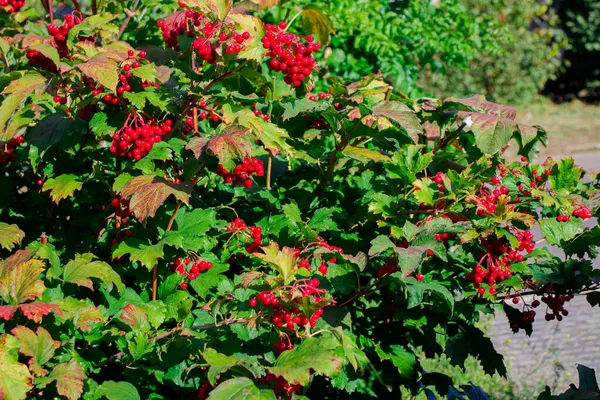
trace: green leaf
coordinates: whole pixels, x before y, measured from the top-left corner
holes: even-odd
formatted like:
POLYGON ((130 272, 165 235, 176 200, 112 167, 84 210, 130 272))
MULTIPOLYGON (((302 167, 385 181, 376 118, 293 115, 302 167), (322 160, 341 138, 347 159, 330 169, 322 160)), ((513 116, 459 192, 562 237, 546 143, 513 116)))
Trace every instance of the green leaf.
POLYGON ((371 247, 368 253, 369 257, 373 257, 378 255, 387 250, 395 247, 395 244, 390 240, 388 236, 384 235, 380 235, 371 241, 371 247))
POLYGON ((308 226, 314 230, 318 233, 325 231, 333 230, 337 229, 337 224, 333 220, 332 215, 333 217, 334 210, 330 208, 320 208, 315 212, 313 216, 308 223, 308 226))
POLYGON ((464 363, 468 356, 472 355, 480 361, 485 373, 491 376, 496 372, 502 376, 506 376, 506 369, 503 356, 496 351, 492 342, 482 331, 475 327, 463 324, 456 335, 448 339, 446 353, 449 358, 452 365, 457 365, 464 369, 464 363))
POLYGON ((292 202, 288 204, 282 206, 282 209, 285 215, 289 220, 294 222, 295 223, 302 223, 302 217, 300 209, 299 209, 297 204, 292 200, 292 202))
POLYGON ((241 377, 230 379, 222 383, 213 390, 211 391, 207 400, 275 400, 276 398, 272 390, 266 389, 260 389, 255 385, 253 381, 245 377, 241 377))
POLYGON ((316 113, 320 113, 326 110, 331 107, 330 103, 326 101, 314 101, 304 98, 302 99, 295 99, 291 101, 284 103, 283 106, 284 112, 282 116, 284 121, 297 116, 301 114, 316 113))
POLYGON ((80 398, 83 392, 83 380, 85 376, 84 372, 79 364, 75 359, 72 359, 68 362, 61 363, 55 366, 49 376, 50 380, 56 380, 56 385, 58 394, 65 397, 69 400, 76 400, 80 398))
POLYGON ((99 399, 103 397, 109 400, 140 400, 139 394, 135 386, 128 382, 124 381, 119 382, 111 381, 105 381, 96 389, 95 394, 95 399, 99 399))
POLYGON ((580 220, 574 218, 566 222, 560 222, 555 219, 548 219, 540 221, 540 226, 548 244, 555 244, 560 245, 562 242, 571 240, 583 232, 583 226, 580 220))
POLYGON ((179 233, 183 238, 182 247, 186 249, 192 248, 196 239, 205 235, 210 230, 217 227, 216 212, 211 209, 201 209, 197 208, 190 212, 184 209, 180 209, 176 217, 173 231, 179 233))
POLYGON ((418 281, 415 279, 407 279, 406 282, 408 293, 408 309, 413 308, 419 305, 423 302, 423 297, 425 293, 430 293, 437 296, 447 307, 451 316, 454 310, 454 297, 446 287, 436 283, 429 283, 422 281, 418 281))
POLYGON ((414 143, 418 143, 419 137, 423 131, 419 118, 416 115, 414 111, 405 104, 397 101, 383 101, 372 109, 373 116, 378 117, 384 117, 391 121, 395 126, 400 128, 412 139, 414 143))
POLYGON ((30 368, 35 375, 40 376, 45 376, 48 372, 41 367, 54 356, 55 350, 59 348, 61 342, 53 340, 49 332, 39 326, 35 332, 24 326, 19 325, 10 332, 18 339, 21 344, 19 352, 32 358, 29 364, 30 368))
POLYGON ((416 364, 416 358, 414 354, 408 351, 403 347, 399 345, 391 345, 388 351, 384 351, 378 343, 375 350, 381 360, 390 360, 398 369, 401 376, 406 377, 410 377, 414 375, 414 368, 416 364))
POLYGON ((207 271, 202 273, 199 277, 194 280, 190 282, 190 286, 197 292, 200 297, 206 298, 210 290, 216 287, 227 278, 222 274, 229 268, 224 265, 213 265, 213 268, 207 271))
POLYGON ((587 294, 586 298, 589 304, 593 307, 599 305, 600 305, 600 292, 592 292, 587 294))
POLYGON ((78 255, 64 267, 62 278, 64 282, 73 283, 77 285, 86 287, 93 291, 93 284, 90 278, 97 278, 107 285, 108 291, 112 290, 113 284, 117 287, 119 293, 124 293, 125 287, 118 273, 116 273, 110 265, 101 261, 94 261, 94 255, 90 253, 78 255))
POLYGON ((433 154, 429 152, 422 154, 423 145, 411 145, 401 147, 399 151, 395 153, 390 163, 386 164, 385 167, 391 178, 397 178, 402 180, 406 184, 412 184, 417 178, 417 174, 423 171, 431 162, 433 158, 433 154))
POLYGON ((582 168, 575 167, 573 157, 567 157, 567 158, 557 161, 555 166, 552 169, 551 174, 549 177, 550 186, 552 190, 560 191, 563 190, 570 191, 574 189, 580 181, 582 173, 582 168))
POLYGON ((32 387, 32 378, 26 365, 17 362, 17 357, 9 353, 8 348, 5 348, 5 341, 10 340, 10 335, 2 335, 0 338, 0 398, 8 400, 23 400, 27 398, 27 394, 32 387))
POLYGON ((153 245, 151 245, 139 239, 133 238, 129 238, 117 244, 113 250, 113 257, 121 257, 129 253, 131 262, 138 261, 150 271, 164 255, 163 249, 164 245, 160 243, 153 245))
POLYGON ((132 304, 128 304, 122 308, 122 310, 119 316, 119 319, 135 331, 147 331, 150 327, 147 313, 146 312, 143 307, 132 304))
POLYGON ((218 375, 234 366, 238 363, 238 359, 219 353, 215 349, 209 348, 204 351, 202 355, 205 360, 210 366, 208 373, 208 379, 211 385, 215 386, 218 375))
POLYGON ((362 147, 355 147, 350 145, 345 147, 342 153, 347 156, 364 164, 374 161, 375 162, 384 162, 391 161, 389 157, 381 152, 369 149, 362 147))
POLYGON ((60 63, 60 57, 58 52, 56 48, 49 44, 45 43, 39 43, 29 47, 29 50, 36 50, 43 55, 48 58, 58 67, 60 63))
POLYGON ((46 86, 46 78, 37 72, 29 71, 19 78, 14 80, 3 90, 2 94, 7 94, 0 106, 0 141, 9 141, 15 134, 7 135, 7 130, 9 126, 9 122, 13 114, 23 107, 24 103, 33 92, 41 92, 46 86))
POLYGON ((80 190, 83 184, 78 176, 73 174, 64 174, 54 178, 48 179, 44 184, 41 191, 50 191, 50 195, 55 203, 59 203, 63 199, 73 196, 76 190, 80 190))
POLYGON ((474 134, 477 147, 484 153, 494 154, 500 151, 511 139, 514 129, 514 122, 491 114, 471 113, 472 124, 471 129, 474 134))
POLYGON ((125 185, 134 177, 127 173, 121 173, 115 180, 113 184, 113 191, 118 192, 120 192, 125 185))
POLYGON ((17 225, 13 224, 8 224, 0 221, 0 246, 5 249, 10 250, 15 244, 20 244, 22 240, 25 236, 25 234, 17 225))
POLYGON ((258 17, 239 13, 230 13, 227 18, 236 22, 242 30, 249 32, 251 36, 250 39, 245 41, 241 51, 236 56, 236 58, 259 61, 263 60, 266 53, 266 49, 264 49, 261 39, 265 34, 265 28, 263 23, 258 17))
POLYGON ((274 374, 282 377, 292 384, 308 385, 310 378, 310 371, 311 369, 323 375, 330 377, 334 376, 338 374, 343 363, 344 359, 336 354, 335 350, 339 345, 338 340, 332 336, 323 336, 321 337, 308 337, 298 346, 293 349, 280 354, 274 366, 268 369, 274 374))
POLYGON ((133 68, 129 71, 133 74, 132 75, 139 78, 143 81, 150 82, 154 82, 156 79, 156 69, 154 64, 148 63, 137 68, 133 68))
POLYGON ((33 127, 28 135, 28 141, 42 153, 52 146, 61 142, 65 137, 71 133, 71 128, 73 125, 73 121, 62 112, 51 114, 40 121, 33 127))

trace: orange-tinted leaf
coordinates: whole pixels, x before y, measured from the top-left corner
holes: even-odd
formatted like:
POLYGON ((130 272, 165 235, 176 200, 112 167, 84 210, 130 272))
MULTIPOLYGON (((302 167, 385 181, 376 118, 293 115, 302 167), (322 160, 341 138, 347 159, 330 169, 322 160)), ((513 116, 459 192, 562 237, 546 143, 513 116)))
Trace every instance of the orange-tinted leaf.
POLYGON ((48 372, 41 367, 52 358, 56 349, 60 347, 60 342, 53 340, 48 331, 41 327, 38 327, 36 332, 24 326, 19 325, 10 332, 18 339, 21 344, 19 351, 20 353, 30 357, 29 365, 32 372, 37 376, 45 376, 48 372))
POLYGON ((191 182, 185 182, 181 184, 173 184, 161 177, 153 175, 143 175, 131 179, 120 192, 122 197, 127 198, 131 196, 130 209, 140 221, 144 221, 147 217, 154 217, 157 210, 165 201, 168 197, 172 195, 178 200, 188 205, 189 198, 193 189, 191 182))
POLYGON ((25 235, 25 234, 17 225, 13 224, 10 225, 2 222, 0 222, 0 246, 6 249, 10 249, 13 245, 18 244, 21 242, 25 235))
POLYGON ((315 35, 319 43, 324 47, 329 41, 330 34, 335 33, 327 16, 319 10, 314 8, 305 8, 302 12, 302 19, 304 30, 315 35))
POLYGON ((59 364, 55 366, 49 376, 50 380, 56 380, 57 391, 59 395, 64 396, 70 400, 75 400, 80 398, 83 392, 83 379, 85 376, 81 367, 75 359, 72 359, 68 362, 59 364))
POLYGON ((265 254, 259 253, 253 253, 253 256, 261 259, 265 262, 271 264, 281 275, 286 283, 293 279, 294 275, 298 268, 296 263, 296 259, 293 248, 285 247, 281 250, 276 242, 272 242, 267 246, 261 247, 265 254))
POLYGON ((0 261, 0 277, 17 266, 26 262, 30 260, 34 256, 35 252, 28 250, 18 250, 14 254, 2 261, 0 261))
POLYGON ((104 52, 98 54, 85 63, 78 64, 77 66, 83 73, 99 83, 113 92, 115 92, 119 77, 118 61, 115 56, 108 52, 104 52))
POLYGON ((0 318, 5 319, 3 320, 9 321, 14 315, 17 309, 17 306, 0 306, 0 318))
POLYGON ((89 304, 84 301, 75 299, 71 297, 69 297, 59 302, 61 310, 63 311, 61 320, 67 320, 72 321, 75 326, 83 331, 88 331, 92 329, 92 323, 101 322, 105 322, 106 320, 100 309, 92 304, 89 304))
POLYGON ((36 278, 43 272, 44 263, 39 260, 31 260, 27 262, 19 265, 0 276, 0 296, 6 303, 19 304, 30 300, 34 300, 42 295, 45 289, 44 282, 36 278))
POLYGON ((25 317, 37 323, 41 322, 43 316, 48 315, 51 311, 57 314, 62 315, 62 311, 58 305, 49 303, 41 302, 35 302, 31 303, 27 303, 19 305, 21 311, 25 317))

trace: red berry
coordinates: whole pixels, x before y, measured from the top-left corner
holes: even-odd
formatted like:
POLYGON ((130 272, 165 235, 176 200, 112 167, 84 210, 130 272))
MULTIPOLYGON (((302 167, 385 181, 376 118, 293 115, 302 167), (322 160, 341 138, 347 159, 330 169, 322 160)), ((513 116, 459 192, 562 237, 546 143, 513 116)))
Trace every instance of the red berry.
POLYGON ((188 285, 188 283, 186 282, 182 282, 179 286, 180 289, 185 290, 187 289, 188 285))
POLYGON ((420 273, 417 273, 419 274, 415 274, 417 275, 415 276, 418 281, 422 281, 424 279, 424 275, 420 273))
POLYGON ((251 307, 255 307, 257 303, 257 302, 256 298, 252 298, 251 300, 250 298, 249 304, 251 307))
POLYGON ((512 299, 512 303, 514 304, 518 304, 519 302, 519 298, 517 297, 513 297, 512 299))
POLYGON ((328 271, 328 268, 326 264, 321 264, 318 269, 319 271, 322 275, 326 275, 328 271))

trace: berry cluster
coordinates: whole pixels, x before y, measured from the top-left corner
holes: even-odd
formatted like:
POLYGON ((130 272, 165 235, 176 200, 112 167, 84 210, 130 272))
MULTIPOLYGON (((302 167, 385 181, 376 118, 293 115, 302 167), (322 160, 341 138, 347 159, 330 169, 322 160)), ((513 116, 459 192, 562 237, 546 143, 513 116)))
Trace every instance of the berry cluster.
POLYGON ((161 20, 157 21, 157 26, 161 29, 163 38, 167 46, 177 51, 180 51, 179 36, 185 35, 191 38, 195 38, 192 44, 193 49, 197 51, 198 57, 211 64, 216 63, 217 51, 218 47, 225 46, 225 53, 230 54, 239 53, 243 48, 243 43, 251 37, 250 33, 246 31, 237 33, 234 24, 218 21, 211 22, 208 17, 198 12, 190 10, 175 12, 166 20, 161 20))
POLYGON ((438 185, 438 189, 440 192, 444 192, 446 189, 444 185, 443 184, 443 174, 442 172, 438 172, 434 177, 434 180, 437 185, 438 185))
POLYGON ((271 373, 272 372, 267 372, 267 374, 261 377, 258 381, 259 384, 264 385, 270 385, 273 391, 278 399, 287 398, 293 398, 295 393, 301 389, 301 385, 297 384, 291 384, 281 376, 277 376, 271 373))
POLYGON ((282 72, 285 76, 284 81, 291 85, 297 86, 301 85, 302 81, 307 78, 316 67, 316 63, 312 54, 320 49, 320 45, 314 42, 314 38, 311 34, 305 38, 305 41, 301 41, 299 37, 292 33, 286 33, 287 24, 282 21, 278 25, 266 24, 266 35, 262 38, 263 47, 268 50, 267 55, 271 59, 268 65, 269 69, 276 72, 282 72))
MULTIPOLYGON (((198 113, 198 118, 201 120, 211 119, 212 121, 217 122, 221 120, 221 116, 216 113, 215 109, 208 107, 207 102, 203 100, 198 103, 193 105, 203 110, 198 113)), ((187 114, 187 116, 185 119, 185 123, 183 126, 182 131, 187 134, 193 131, 194 127, 194 120, 193 118, 194 114, 194 110, 190 109, 187 114)))
POLYGON ((377 269, 376 274, 377 277, 382 277, 386 275, 390 274, 399 270, 397 262, 388 259, 381 267, 377 269))
MULTIPOLYGON (((225 228, 227 232, 236 232, 244 234, 251 242, 246 245, 245 249, 248 253, 252 253, 257 252, 262 242, 262 228, 258 226, 252 226, 248 227, 240 218, 236 218, 231 222, 229 227, 225 228)), ((232 263, 235 257, 233 255, 228 262, 232 263)))
POLYGON ((570 216, 568 215, 560 215, 556 217, 556 220, 559 222, 568 222, 570 220, 570 216))
POLYGON ((267 114, 262 113, 262 111, 257 108, 257 104, 255 102, 253 105, 253 112, 256 116, 261 117, 262 117, 264 121, 270 121, 270 116, 267 114))
POLYGON ((249 301, 250 307, 256 307, 258 303, 262 304, 261 310, 265 312, 267 307, 271 308, 270 320, 273 325, 278 328, 285 326, 288 330, 293 331, 298 327, 309 325, 312 329, 316 326, 317 320, 323 315, 323 307, 316 308, 309 318, 298 306, 300 299, 304 297, 312 297, 314 304, 323 303, 327 306, 327 301, 324 297, 326 290, 318 288, 320 281, 315 278, 313 279, 305 279, 297 281, 293 286, 287 287, 281 287, 276 290, 270 291, 263 291, 249 301))
POLYGON ((0 149, 0 166, 4 166, 10 162, 16 160, 16 156, 14 151, 20 144, 24 142, 24 136, 18 136, 13 138, 3 145, 0 149))
MULTIPOLYGON (((547 294, 541 297, 541 301, 547 305, 547 308, 545 318, 548 322, 555 319, 558 321, 562 321, 563 317, 568 315, 568 311, 564 308, 564 304, 572 299, 573 299, 573 295, 557 295, 547 294)), ((533 303, 532 306, 535 307, 533 303)))
POLYGON ((126 156, 137 161, 150 152, 154 144, 161 141, 163 136, 172 131, 172 122, 169 120, 159 123, 154 122, 146 123, 138 113, 134 112, 129 114, 127 119, 123 127, 112 136, 113 140, 110 149, 111 154, 118 156, 126 156))
POLYGON ((63 58, 69 56, 69 50, 66 43, 70 30, 74 27, 82 22, 82 18, 78 16, 72 15, 65 15, 63 23, 60 27, 55 24, 48 25, 47 29, 49 34, 53 37, 54 41, 54 46, 56 47, 60 57, 63 58))
POLYGON ((26 54, 27 59, 30 66, 37 67, 52 73, 58 73, 58 68, 52 60, 39 52, 38 50, 28 50, 26 54))
MULTIPOLYGON (((533 327, 533 323, 535 320, 536 312, 532 309, 529 306, 525 305, 523 311, 518 310, 511 307, 512 309, 510 313, 507 313, 511 330, 515 333, 519 333, 519 330, 523 330, 529 335, 531 334, 533 327)), ((514 297, 513 302, 515 305, 519 301, 518 297, 514 297), (517 301, 515 304, 515 298, 517 301)))
POLYGON ((319 99, 327 99, 331 98, 331 95, 327 93, 323 92, 320 92, 316 95, 309 95, 308 98, 311 101, 316 101, 319 99))
MULTIPOLYGON (((195 280, 201 273, 210 270, 213 266, 212 262, 201 260, 193 261, 188 257, 183 260, 176 258, 171 264, 171 270, 178 273, 191 281, 195 280), (188 272, 187 268, 191 264, 188 272)), ((188 286, 188 282, 184 281, 179 286, 181 290, 186 290, 188 286)))
POLYGON ((3 8, 6 12, 11 13, 15 13, 19 11, 25 4, 25 0, 0 0, 0 8, 3 8))
POLYGON ((592 218, 593 216, 592 212, 586 207, 582 205, 581 206, 574 210, 572 215, 575 217, 578 217, 582 219, 582 220, 586 220, 592 218))
POLYGON ((217 174, 222 177, 225 183, 234 183, 237 185, 242 185, 247 189, 252 187, 253 182, 250 176, 255 175, 259 177, 264 176, 264 162, 255 158, 244 157, 243 163, 236 166, 232 172, 228 172, 222 164, 217 167, 217 174))
MULTIPOLYGON (((129 208, 129 200, 122 197, 118 195, 113 198, 111 202, 111 206, 116 210, 114 215, 125 218, 130 216, 131 212, 129 208)), ((128 220, 122 220, 121 224, 126 224, 128 220)))

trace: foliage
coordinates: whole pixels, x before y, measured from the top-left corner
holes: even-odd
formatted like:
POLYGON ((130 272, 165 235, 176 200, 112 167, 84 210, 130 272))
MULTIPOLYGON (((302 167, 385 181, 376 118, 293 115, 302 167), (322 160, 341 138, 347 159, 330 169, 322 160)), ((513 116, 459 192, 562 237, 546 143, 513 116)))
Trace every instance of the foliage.
POLYGON ((596 257, 600 229, 583 227, 583 221, 598 215, 598 177, 575 167, 571 159, 533 163, 536 148, 547 140, 544 129, 516 122, 514 108, 486 101, 484 97, 409 100, 374 73, 356 82, 315 74, 323 51, 313 37, 293 34, 286 23, 266 24, 226 0, 192 0, 178 5, 155 2, 95 2, 63 17, 32 4, 6 7, 5 41, 0 138, 5 144, 1 179, 0 275, 0 398, 23 399, 31 396, 96 399, 176 398, 221 399, 329 398, 344 395, 360 398, 398 398, 402 391, 473 399, 483 395, 480 388, 469 384, 456 389, 448 376, 424 372, 416 353, 432 358, 445 353, 452 364, 463 368, 470 355, 478 359, 485 374, 507 374, 502 357, 475 323, 502 302, 513 331, 532 333, 531 323, 541 300, 547 304, 546 319, 566 318, 570 296, 596 288, 599 278, 587 257, 596 257), (537 247, 530 229, 538 221, 547 240, 560 246, 570 258, 563 260, 537 247), (516 146, 522 160, 508 163, 501 155, 509 144, 516 146), (534 292, 539 298, 525 305, 522 292, 534 292), (328 92, 313 92, 316 79, 328 92))
POLYGON ((562 52, 567 48, 567 41, 563 32, 559 27, 559 21, 556 14, 547 2, 539 2, 535 0, 515 1, 495 0, 491 1, 466 0, 462 2, 476 20, 485 16, 504 25, 504 34, 498 42, 499 50, 490 51, 485 48, 475 54, 468 67, 463 69, 447 68, 441 72, 430 70, 422 74, 419 86, 424 92, 434 95, 441 93, 451 93, 458 96, 469 95, 473 93, 484 93, 490 100, 522 104, 528 104, 536 94, 544 88, 547 81, 555 77, 562 62, 562 52))

